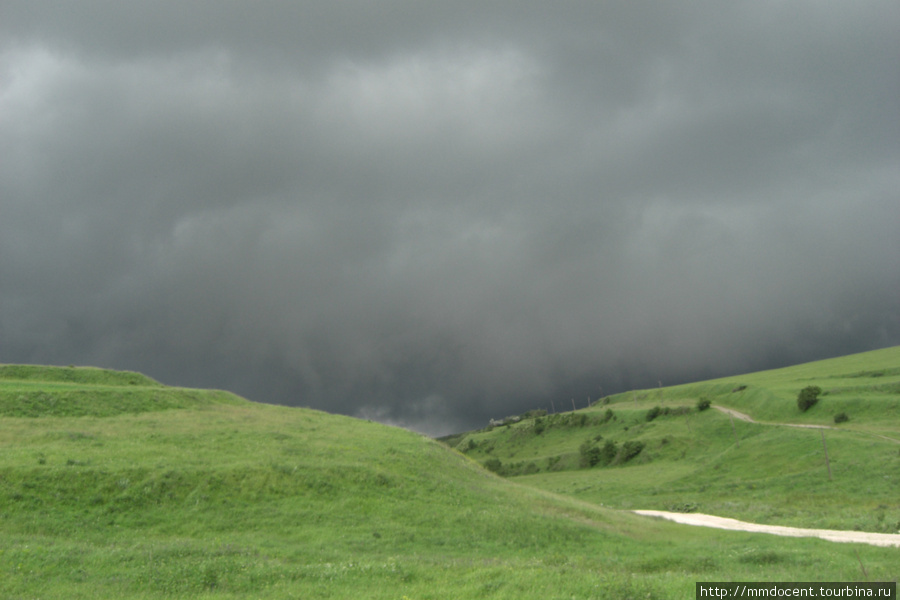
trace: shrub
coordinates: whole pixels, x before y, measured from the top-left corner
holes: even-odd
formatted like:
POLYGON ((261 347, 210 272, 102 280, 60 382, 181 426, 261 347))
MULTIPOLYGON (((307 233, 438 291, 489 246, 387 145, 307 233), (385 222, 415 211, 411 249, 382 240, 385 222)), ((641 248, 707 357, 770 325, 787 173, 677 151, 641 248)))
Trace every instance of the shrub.
POLYGON ((542 417, 547 415, 547 409, 536 409, 534 410, 530 410, 524 413, 522 416, 523 419, 542 417))
POLYGON ((837 424, 846 422, 850 420, 848 415, 844 412, 841 412, 834 415, 834 422, 837 424))
POLYGON ((614 460, 618 453, 618 449, 616 443, 611 440, 607 440, 600 452, 600 459, 599 463, 606 465, 614 460))
POLYGON ((587 425, 589 421, 588 415, 584 413, 571 413, 564 415, 560 415, 559 421, 562 426, 571 427, 583 427, 587 425))
POLYGON ((705 411, 711 407, 711 399, 703 397, 699 399, 696 406, 698 411, 705 411))
POLYGON ((643 442, 631 440, 624 443, 621 450, 618 462, 626 462, 641 453, 645 446, 643 442))
POLYGON ((537 418, 534 423, 533 430, 536 435, 540 435, 545 429, 545 425, 542 418, 537 418))
POLYGON ((607 408, 607 409, 604 413, 602 422, 605 423, 610 421, 614 419, 615 417, 614 413, 611 408, 607 408))
POLYGON ((655 406, 646 413, 645 417, 648 422, 652 421, 660 415, 663 411, 661 407, 655 406))
POLYGON ((496 458, 490 458, 483 463, 484 467, 491 471, 495 473, 499 473, 502 468, 502 464, 500 460, 496 458))
POLYGON ((819 386, 807 386, 799 392, 797 400, 798 407, 801 412, 805 412, 810 408, 817 403, 819 394, 821 394, 822 390, 819 386))
POLYGON ((592 440, 588 440, 581 444, 579 448, 580 460, 580 465, 584 468, 589 468, 598 464, 601 460, 601 449, 592 443, 592 440))
POLYGON ((691 502, 683 502, 681 503, 676 503, 669 506, 668 509, 673 512, 688 513, 692 513, 697 511, 699 507, 697 503, 691 502))

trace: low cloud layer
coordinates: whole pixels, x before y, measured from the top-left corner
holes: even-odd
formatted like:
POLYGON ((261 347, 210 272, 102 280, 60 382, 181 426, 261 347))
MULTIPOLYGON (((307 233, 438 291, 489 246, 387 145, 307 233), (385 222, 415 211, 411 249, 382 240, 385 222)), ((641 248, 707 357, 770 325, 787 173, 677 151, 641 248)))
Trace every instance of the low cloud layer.
POLYGON ((166 383, 231 389, 253 400, 310 407, 397 424, 436 434, 480 426, 489 419, 538 407, 581 405, 600 394, 783 365, 900 343, 900 90, 898 9, 894 1, 863 1, 840 6, 811 3, 733 5, 656 3, 607 7, 601 3, 258 3, 154 2, 137 6, 97 1, 55 6, 6 1, 0 13, 0 361, 98 365, 143 371, 166 383))

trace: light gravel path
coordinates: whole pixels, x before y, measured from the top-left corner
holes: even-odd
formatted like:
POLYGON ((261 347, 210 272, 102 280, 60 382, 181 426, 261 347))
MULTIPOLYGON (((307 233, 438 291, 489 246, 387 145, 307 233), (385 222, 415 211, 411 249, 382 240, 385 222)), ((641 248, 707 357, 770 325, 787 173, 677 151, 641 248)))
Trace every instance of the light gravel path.
POLYGON ((811 424, 770 423, 761 423, 756 421, 748 415, 735 410, 719 406, 714 406, 714 408, 735 418, 744 421, 757 424, 783 426, 801 428, 824 429, 837 429, 834 427, 811 424))
POLYGON ((900 444, 900 440, 879 434, 868 432, 862 432, 846 427, 841 428, 830 426, 810 424, 801 424, 779 423, 763 422, 755 421, 751 416, 733 409, 715 405, 714 408, 737 419, 751 423, 763 425, 816 429, 825 429, 834 430, 841 429, 845 431, 852 431, 869 435, 895 443, 900 444))
POLYGON ((835 542, 860 543, 888 547, 900 547, 900 534, 892 534, 851 531, 800 528, 757 524, 733 519, 698 513, 681 513, 652 510, 636 510, 635 513, 646 516, 658 517, 684 524, 730 530, 764 533, 793 537, 815 537, 835 542))

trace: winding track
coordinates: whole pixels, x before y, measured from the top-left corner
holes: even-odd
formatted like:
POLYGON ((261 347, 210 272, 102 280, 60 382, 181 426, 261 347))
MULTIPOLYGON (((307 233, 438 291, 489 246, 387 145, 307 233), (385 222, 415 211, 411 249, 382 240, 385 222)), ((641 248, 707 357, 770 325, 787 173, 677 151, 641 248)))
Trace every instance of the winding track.
MULTIPOLYGON (((653 510, 635 510, 634 513, 642 515, 661 518, 684 524, 730 530, 763 533, 793 537, 815 537, 834 542, 859 543, 888 547, 900 547, 900 533, 892 534, 852 531, 813 529, 757 524, 734 519, 699 513, 681 513, 653 510)), ((768 423, 759 423, 746 414, 735 410, 719 406, 713 406, 718 410, 740 420, 752 423, 768 425, 820 429, 837 429, 833 427, 819 425, 768 423)), ((898 440, 877 434, 870 434, 899 444, 898 440)))
POLYGON ((873 533, 869 532, 798 528, 792 527, 756 524, 733 519, 698 513, 680 513, 652 510, 635 510, 634 513, 646 516, 657 517, 684 524, 730 530, 763 533, 793 537, 815 537, 834 542, 859 543, 888 547, 900 547, 900 534, 873 533))
POLYGON ((824 429, 833 430, 842 429, 845 431, 852 431, 869 435, 895 443, 900 444, 900 440, 879 434, 875 433, 859 431, 849 428, 839 428, 831 426, 808 424, 797 424, 783 423, 761 422, 755 420, 747 414, 725 407, 714 405, 713 408, 740 420, 755 424, 763 425, 813 429, 824 429))

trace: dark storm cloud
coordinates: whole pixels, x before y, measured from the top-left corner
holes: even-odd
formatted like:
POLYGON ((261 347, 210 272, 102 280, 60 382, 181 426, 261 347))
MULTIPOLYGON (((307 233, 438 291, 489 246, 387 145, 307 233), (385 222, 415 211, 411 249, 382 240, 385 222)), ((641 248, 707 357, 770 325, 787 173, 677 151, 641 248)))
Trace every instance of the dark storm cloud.
POLYGON ((893 2, 692 4, 504 3, 122 3, 6 3, 0 10, 0 338, 0 361, 86 363, 144 371, 168 383, 229 388, 256 400, 310 406, 438 432, 476 426, 493 417, 605 393, 774 366, 900 343, 900 245, 898 75, 897 8, 893 2))

